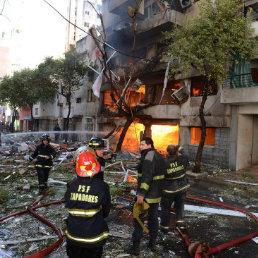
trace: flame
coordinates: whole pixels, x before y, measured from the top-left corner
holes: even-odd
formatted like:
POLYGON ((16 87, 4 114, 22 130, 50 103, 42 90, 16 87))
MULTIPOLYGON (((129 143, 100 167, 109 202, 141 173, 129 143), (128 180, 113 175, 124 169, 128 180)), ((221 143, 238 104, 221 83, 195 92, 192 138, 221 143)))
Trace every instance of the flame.
POLYGON ((126 181, 131 183, 136 184, 137 183, 137 179, 133 177, 129 174, 128 173, 126 181))
POLYGON ((140 88, 135 92, 139 93, 143 93, 145 96, 145 88, 146 86, 145 85, 141 85, 140 88))
POLYGON ((151 126, 152 134, 152 139, 154 143, 154 146, 160 153, 165 154, 166 154, 166 152, 167 146, 172 144, 174 145, 178 145, 179 141, 179 125, 172 126, 170 125, 153 125, 151 126))
POLYGON ((132 123, 128 129, 128 130, 125 137, 123 142, 122 149, 124 151, 129 151, 138 152, 139 145, 140 139, 141 134, 143 134, 145 129, 144 125, 140 123, 132 123))
MULTIPOLYGON (((213 146, 215 145, 215 128, 206 128, 206 135, 204 145, 208 145, 213 146)), ((201 139, 201 129, 196 127, 192 127, 191 130, 191 144, 199 144, 201 139)))
POLYGON ((193 88, 192 91, 193 96, 197 96, 200 95, 200 89, 197 89, 193 88))

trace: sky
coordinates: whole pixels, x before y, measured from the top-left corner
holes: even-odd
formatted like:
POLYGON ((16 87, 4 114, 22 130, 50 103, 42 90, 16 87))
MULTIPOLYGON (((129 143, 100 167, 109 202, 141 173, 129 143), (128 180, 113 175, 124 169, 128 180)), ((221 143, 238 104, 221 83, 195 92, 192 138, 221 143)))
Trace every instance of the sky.
MULTIPOLYGON (((26 67, 33 68, 43 61, 46 56, 60 57, 65 51, 65 39, 67 22, 42 0, 6 0, 5 7, 3 13, 3 17, 0 16, 0 29, 5 29, 8 36, 8 45, 11 49, 11 58, 12 66, 18 70, 26 67)), ((47 0, 52 5, 66 17, 67 17, 67 0, 47 0)), ((0 12, 1 10, 5 0, 0 0, 0 12)))

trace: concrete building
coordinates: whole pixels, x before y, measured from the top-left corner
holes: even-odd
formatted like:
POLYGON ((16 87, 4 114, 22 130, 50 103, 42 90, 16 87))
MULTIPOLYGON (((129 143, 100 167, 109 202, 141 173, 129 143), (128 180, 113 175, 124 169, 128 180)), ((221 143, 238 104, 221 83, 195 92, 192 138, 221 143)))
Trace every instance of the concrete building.
MULTIPOLYGON (((182 1, 178 0, 166 1, 147 0, 138 2, 133 0, 102 0, 102 6, 104 22, 106 29, 108 43, 119 50, 109 63, 114 73, 122 79, 133 64, 135 72, 135 79, 140 78, 141 85, 126 96, 131 102, 131 106, 151 104, 156 104, 140 111, 129 128, 122 147, 123 150, 138 151, 137 141, 143 135, 152 136, 156 148, 164 153, 168 144, 179 144, 183 146, 190 159, 194 161, 200 138, 199 106, 201 102, 204 80, 195 70, 187 77, 178 77, 173 81, 169 81, 163 97, 162 93, 165 74, 168 60, 162 59, 161 54, 165 45, 163 31, 171 29, 174 24, 181 24, 187 14, 195 15, 197 9, 194 1, 182 1), (139 4, 139 13, 134 20, 137 24, 136 37, 136 48, 134 54, 138 57, 132 60, 132 47, 133 41, 131 25, 132 21, 128 14, 128 6, 133 7, 135 3, 139 4)), ((244 79, 250 84, 236 84, 234 77, 229 78, 221 87, 211 87, 204 111, 207 124, 207 134, 203 154, 202 162, 208 164, 225 168, 238 169, 258 163, 258 144, 255 132, 258 125, 258 87, 255 87, 258 82, 257 73, 257 59, 253 59, 248 69, 248 64, 242 64, 249 75, 248 79, 244 79)), ((116 109, 110 95, 112 91, 109 83, 103 81, 100 98, 96 98, 92 91, 92 82, 86 80, 81 88, 73 97, 70 130, 83 132, 78 139, 86 140, 93 135, 86 135, 85 131, 103 132, 107 133, 116 128, 114 134, 109 138, 111 147, 115 148, 126 120, 125 118, 108 117, 104 116, 106 107, 111 111, 116 109)), ((58 96, 55 102, 47 105, 39 104, 34 106, 33 114, 38 123, 36 129, 41 130, 53 130, 54 126, 57 121, 62 125, 67 112, 67 107, 64 99, 58 96)), ((92 66, 100 56, 90 37, 85 37, 76 41, 76 50, 84 58, 92 60, 92 66)), ((257 8, 257 1, 244 1, 247 7, 257 8)), ((258 36, 256 16, 255 11, 253 25, 258 36)), ((109 49, 110 54, 114 51, 109 49)))
MULTIPOLYGON (((258 128, 258 50, 256 56, 250 63, 242 63, 236 66, 235 71, 236 71, 235 76, 231 77, 228 81, 224 83, 221 93, 220 102, 230 106, 230 132, 228 137, 229 143, 229 167, 236 170, 258 164, 258 134, 257 136, 258 128), (238 71, 241 71, 240 75, 238 71)), ((255 30, 256 37, 258 34, 258 0, 244 0, 245 8, 253 8, 253 23, 252 25, 255 30)))
POLYGON ((89 1, 85 0, 67 0, 68 2, 68 9, 67 16, 69 20, 72 24, 67 24, 66 50, 69 50, 71 46, 75 47, 76 46, 76 42, 85 37, 90 27, 94 26, 93 25, 97 27, 100 26, 100 21, 99 17, 96 12, 100 12, 101 10, 101 0, 93 0, 89 1))
MULTIPOLYGON (((194 15, 198 11, 195 5, 195 1, 165 1, 147 0, 143 1, 117 0, 103 0, 103 15, 109 44, 120 50, 112 60, 111 65, 115 74, 119 76, 123 76, 132 62, 137 76, 144 84, 144 93, 140 99, 141 104, 150 102, 157 104, 141 111, 142 118, 135 121, 139 128, 140 134, 152 136, 156 147, 159 151, 164 152, 168 144, 178 144, 183 145, 191 160, 194 160, 200 138, 200 131, 199 109, 204 82, 202 77, 195 70, 187 78, 179 77, 174 81, 169 81, 163 99, 161 99, 164 78, 168 60, 161 59, 161 54, 164 47, 164 37, 162 32, 170 29, 175 24, 181 24, 187 14, 194 15), (128 10, 133 9, 138 2, 140 11, 135 20, 137 24, 135 56, 139 57, 132 61, 131 52, 133 43, 132 30, 132 20, 128 14, 128 10), (179 95, 179 89, 185 93, 183 99, 179 95), (147 64, 146 59, 152 59, 151 67, 147 64)), ((258 163, 258 146, 257 137, 254 133, 254 129, 258 124, 256 117, 257 101, 255 93, 258 88, 231 89, 211 87, 204 111, 207 124, 207 134, 203 154, 202 162, 211 165, 234 169, 238 169, 258 163), (242 137, 244 133, 248 137, 253 134, 252 140, 245 141, 242 137), (240 90, 241 94, 230 91, 240 90), (239 97, 234 99, 233 94, 239 97)), ((123 149, 135 150, 135 141, 134 130, 129 130, 123 149)), ((104 105, 110 105, 107 97, 111 89, 106 86, 102 88, 104 97, 104 105)), ((253 80, 258 80, 255 75, 258 60, 252 60, 251 64, 253 80)), ((258 1, 245 1, 245 5, 256 9, 258 1)), ((254 12, 254 25, 256 29, 256 16, 254 12)), ((139 97, 137 91, 134 93, 139 97)))

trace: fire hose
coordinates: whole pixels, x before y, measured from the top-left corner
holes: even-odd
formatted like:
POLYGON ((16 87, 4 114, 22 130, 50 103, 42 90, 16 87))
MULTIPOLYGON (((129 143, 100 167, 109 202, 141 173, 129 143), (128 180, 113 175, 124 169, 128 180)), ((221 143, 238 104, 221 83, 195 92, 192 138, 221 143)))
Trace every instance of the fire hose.
MULTIPOLYGON (((197 242, 198 243, 190 243, 190 242, 186 234, 183 234, 178 227, 176 228, 184 240, 188 248, 189 253, 196 258, 209 257, 209 256, 218 252, 246 241, 258 236, 258 232, 256 232, 231 241, 212 248, 210 248, 209 244, 205 243, 202 244, 197 242), (192 250, 189 250, 191 246, 192 250)), ((258 222, 258 218, 253 214, 243 209, 238 208, 220 203, 194 197, 191 197, 187 196, 186 198, 190 200, 194 200, 219 206, 229 209, 234 210, 236 210, 245 214, 251 217, 257 222, 258 222)))
POLYGON ((23 214, 27 212, 42 222, 50 227, 54 230, 58 237, 58 240, 53 244, 47 248, 37 253, 27 256, 25 257, 28 258, 39 258, 44 256, 51 252, 61 244, 63 240, 63 236, 61 230, 59 229, 53 224, 46 219, 36 213, 34 210, 39 208, 48 206, 54 204, 59 204, 64 202, 64 200, 58 201, 56 201, 40 205, 36 205, 50 192, 48 191, 43 195, 36 201, 31 205, 27 207, 27 209, 14 213, 0 219, 0 223, 1 222, 11 217, 12 217, 23 214))

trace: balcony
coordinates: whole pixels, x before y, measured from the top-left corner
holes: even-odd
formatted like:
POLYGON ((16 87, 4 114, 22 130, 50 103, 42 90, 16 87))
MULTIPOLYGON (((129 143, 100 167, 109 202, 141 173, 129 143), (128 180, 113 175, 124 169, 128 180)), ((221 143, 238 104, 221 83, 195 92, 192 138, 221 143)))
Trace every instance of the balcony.
POLYGON ((258 87, 249 87, 247 88, 236 88, 234 89, 230 88, 226 88, 221 91, 221 103, 226 104, 238 105, 247 104, 257 103, 258 99, 258 87))

